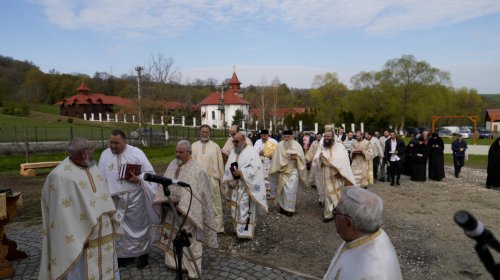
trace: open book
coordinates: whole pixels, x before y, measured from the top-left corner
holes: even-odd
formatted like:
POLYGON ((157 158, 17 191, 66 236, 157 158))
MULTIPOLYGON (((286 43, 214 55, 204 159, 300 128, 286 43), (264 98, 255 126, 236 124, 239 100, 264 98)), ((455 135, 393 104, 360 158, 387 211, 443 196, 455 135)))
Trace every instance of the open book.
POLYGON ((121 167, 119 174, 119 178, 127 180, 131 178, 133 176, 130 174, 134 174, 136 176, 141 174, 141 165, 139 164, 123 164, 121 167))

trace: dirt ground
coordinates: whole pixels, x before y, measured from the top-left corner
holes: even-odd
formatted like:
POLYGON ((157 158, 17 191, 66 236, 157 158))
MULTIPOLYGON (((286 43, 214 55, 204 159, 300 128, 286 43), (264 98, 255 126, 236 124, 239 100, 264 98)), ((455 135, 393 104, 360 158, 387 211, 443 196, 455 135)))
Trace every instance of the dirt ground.
MULTIPOLYGON (((486 170, 464 167, 460 178, 454 178, 452 167, 446 166, 446 178, 442 181, 413 182, 403 175, 400 187, 392 187, 387 183, 378 182, 368 188, 382 197, 385 203, 384 222, 383 227, 390 237, 396 249, 405 279, 491 279, 490 275, 483 266, 474 250, 475 241, 465 236, 463 230, 454 223, 453 216, 458 210, 468 210, 485 224, 493 233, 500 237, 499 203, 500 199, 500 191, 485 188, 486 170)), ((269 212, 260 214, 257 223, 256 236, 253 240, 241 241, 237 239, 230 225, 228 209, 225 209, 226 219, 225 223, 226 233, 219 235, 219 249, 238 256, 284 268, 321 278, 341 241, 336 232, 334 223, 322 223, 322 210, 317 203, 317 191, 311 187, 299 191, 297 213, 292 217, 280 215, 274 205, 273 201, 269 201, 269 212)), ((35 177, 23 177, 16 175, 0 175, 0 188, 8 188, 23 192, 24 205, 14 223, 41 223, 39 196, 46 174, 35 177)), ((154 166, 159 174, 163 173, 166 165, 154 166)), ((495 258, 500 259, 498 253, 495 258)))

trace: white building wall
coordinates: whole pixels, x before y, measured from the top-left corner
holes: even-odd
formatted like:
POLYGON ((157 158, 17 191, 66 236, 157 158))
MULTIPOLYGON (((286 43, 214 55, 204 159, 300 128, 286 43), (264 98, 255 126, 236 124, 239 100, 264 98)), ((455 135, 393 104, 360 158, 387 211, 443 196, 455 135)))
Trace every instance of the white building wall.
MULTIPOLYGON (((214 124, 218 128, 222 128, 222 119, 221 113, 218 109, 218 105, 205 105, 201 107, 201 118, 202 124, 206 124, 210 126, 210 127, 214 127, 214 124), (214 112, 215 119, 212 117, 214 112), (202 116, 205 112, 205 117, 202 116)), ((248 117, 249 115, 249 105, 241 104, 235 105, 225 105, 225 113, 224 117, 226 126, 230 126, 232 122, 233 117, 238 109, 242 110, 244 115, 248 117)))

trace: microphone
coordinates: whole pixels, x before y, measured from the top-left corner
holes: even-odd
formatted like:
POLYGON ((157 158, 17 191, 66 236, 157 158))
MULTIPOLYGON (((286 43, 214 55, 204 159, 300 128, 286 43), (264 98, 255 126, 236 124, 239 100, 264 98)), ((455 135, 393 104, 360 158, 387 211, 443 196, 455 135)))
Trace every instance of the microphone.
POLYGON ((189 187, 189 184, 173 179, 168 178, 152 174, 148 173, 145 173, 143 177, 144 180, 157 183, 164 185, 162 186, 177 185, 183 187, 189 187))
POLYGON ((465 234, 479 243, 488 244, 496 249, 500 249, 500 245, 493 235, 489 230, 485 228, 484 224, 477 220, 473 215, 466 211, 462 210, 457 212, 454 216, 454 220, 460 227, 464 229, 465 234))

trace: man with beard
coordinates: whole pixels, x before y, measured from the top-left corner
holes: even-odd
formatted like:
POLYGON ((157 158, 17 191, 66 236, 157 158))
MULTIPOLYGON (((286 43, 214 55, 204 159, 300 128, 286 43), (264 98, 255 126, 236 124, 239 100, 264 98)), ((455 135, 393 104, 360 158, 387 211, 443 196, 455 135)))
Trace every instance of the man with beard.
POLYGON ((417 143, 413 149, 412 167, 411 180, 414 181, 426 181, 426 168, 428 156, 428 148, 426 144, 424 144, 424 137, 420 135, 417 139, 417 143))
POLYGON ((148 255, 150 248, 150 226, 154 223, 159 223, 158 210, 153 209, 152 202, 156 192, 156 185, 150 182, 143 180, 143 173, 156 173, 144 153, 138 148, 127 144, 125 132, 118 130, 112 130, 109 141, 109 148, 103 151, 100 158, 98 166, 105 178, 109 187, 109 191, 113 198, 123 230, 125 234, 117 239, 117 250, 118 262, 120 266, 124 266, 134 261, 134 257, 138 257, 138 262, 137 267, 142 268, 148 265, 148 255), (126 173, 130 165, 134 165, 140 169, 138 173, 126 173))
POLYGON ((68 150, 69 156, 63 161, 48 175, 41 193, 41 205, 43 226, 41 262, 38 279, 119 279, 119 275, 115 252, 114 235, 116 234, 113 216, 116 211, 110 196, 105 179, 93 160, 93 150, 92 143, 85 139, 79 138, 74 138, 69 145, 68 150))
POLYGON ((429 139, 427 144, 429 148, 429 167, 428 165, 429 178, 433 180, 440 181, 445 177, 444 164, 444 153, 443 155, 444 148, 444 144, 443 140, 439 137, 438 133, 433 133, 431 138, 429 139))
POLYGON ((258 153, 253 146, 247 145, 244 133, 239 132, 234 135, 233 145, 234 143, 234 148, 231 152, 226 163, 223 181, 223 187, 226 192, 226 196, 230 198, 231 215, 236 234, 238 238, 245 238, 249 239, 253 238, 256 224, 256 220, 257 210, 260 209, 267 212, 268 208, 265 188, 263 167, 258 153))
POLYGON ((224 233, 223 212, 221 198, 221 184, 224 170, 224 166, 220 146, 214 142, 210 140, 210 134, 211 130, 209 125, 202 125, 200 128, 200 140, 193 143, 192 146, 192 159, 198 163, 208 176, 210 183, 211 196, 215 215, 216 229, 218 233, 224 233))
POLYGON ((163 209, 163 225, 159 245, 165 252, 165 263, 167 267, 175 269, 177 265, 173 242, 179 231, 181 226, 186 232, 192 234, 189 236, 191 254, 189 254, 188 248, 183 248, 182 269, 187 271, 190 279, 199 278, 196 268, 199 268, 201 273, 203 246, 204 244, 212 248, 218 248, 212 199, 210 181, 207 175, 199 165, 191 158, 192 150, 190 143, 186 140, 182 140, 177 143, 175 157, 177 158, 169 164, 164 174, 164 177, 174 179, 188 184, 190 188, 173 185, 168 186, 171 195, 167 198, 163 191, 163 186, 157 184, 158 190, 153 203, 162 203, 166 205, 163 209), (181 225, 181 221, 176 220, 176 215, 172 211, 176 211, 182 220, 186 218, 185 223, 181 225), (170 203, 167 204, 169 197, 175 208, 174 210, 170 208, 170 203))
POLYGON ((333 131, 329 130, 324 133, 323 141, 323 145, 318 148, 314 160, 320 168, 321 176, 321 184, 324 191, 323 195, 324 199, 324 203, 323 222, 329 222, 333 220, 333 211, 337 205, 340 198, 342 188, 346 186, 351 186, 355 184, 355 179, 350 164, 347 152, 344 146, 340 143, 335 143, 334 138, 333 131))
POLYGON ((277 186, 277 192, 275 200, 276 203, 279 207, 280 213, 291 217, 295 211, 296 203, 296 196, 299 186, 299 185, 306 186, 307 184, 307 172, 304 154, 302 148, 299 143, 294 140, 292 131, 284 131, 283 140, 279 143, 273 154, 273 159, 269 173, 270 174, 271 182, 277 186))
MULTIPOLYGON (((225 162, 226 162, 229 155, 235 146, 233 145, 234 135, 238 132, 240 132, 240 129, 238 125, 233 125, 229 128, 230 136, 226 141, 226 142, 221 150, 224 161, 225 162)), ((252 142, 250 138, 245 138, 246 144, 250 146, 253 146, 252 142)))
POLYGON ((352 162, 351 166, 356 180, 356 185, 366 188, 369 184, 373 184, 373 165, 372 161, 374 152, 371 144, 367 139, 363 139, 361 131, 356 131, 356 139, 353 144, 352 151, 352 162))
POLYGON ((365 139, 368 140, 371 144, 373 151, 372 167, 373 177, 373 183, 375 183, 376 182, 378 178, 377 174, 378 168, 379 170, 380 159, 383 158, 384 151, 381 146, 378 138, 372 136, 371 132, 366 131, 368 132, 365 132, 365 139))
POLYGON ((268 199, 273 199, 276 194, 276 187, 270 184, 269 179, 269 171, 271 164, 272 160, 272 156, 276 147, 278 143, 275 139, 269 137, 269 131, 265 129, 260 131, 260 137, 262 138, 256 141, 254 147, 259 153, 263 166, 265 181, 266 190, 266 194, 268 199))
POLYGON ((500 138, 497 138, 490 147, 488 154, 487 176, 486 185, 487 188, 492 188, 492 187, 496 188, 500 187, 500 138))
POLYGON ((465 155, 467 148, 468 150, 467 144, 462 138, 462 134, 458 134, 456 140, 452 142, 452 146, 454 165, 455 177, 458 178, 462 167, 463 167, 465 159, 465 155))
POLYGON ((385 144, 386 142, 389 138, 389 130, 385 129, 384 128, 383 134, 379 139, 380 145, 382 149, 383 152, 381 156, 382 158, 380 165, 380 174, 379 179, 381 182, 385 182, 386 178, 388 179, 389 176, 387 176, 387 164, 385 158, 385 144))
POLYGON ((397 138, 395 131, 391 130, 389 133, 389 139, 386 141, 385 146, 384 158, 387 163, 391 185, 392 186, 396 185, 399 186, 400 184, 400 177, 402 172, 403 164, 405 157, 405 145, 403 141, 397 138))

